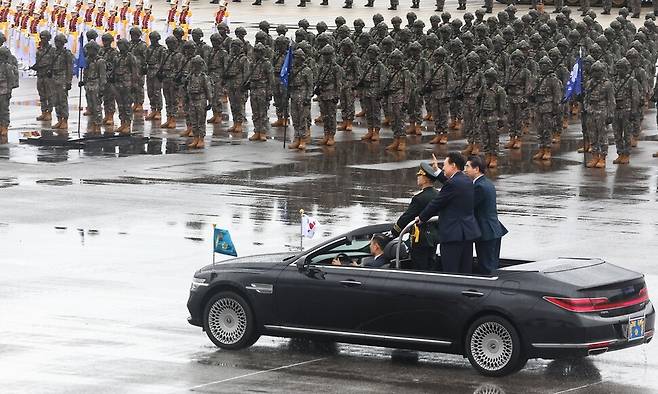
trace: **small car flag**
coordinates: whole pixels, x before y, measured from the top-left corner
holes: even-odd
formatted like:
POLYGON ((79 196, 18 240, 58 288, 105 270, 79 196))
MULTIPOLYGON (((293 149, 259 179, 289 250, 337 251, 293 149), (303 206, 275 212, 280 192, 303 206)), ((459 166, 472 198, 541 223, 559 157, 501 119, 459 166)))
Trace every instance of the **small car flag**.
POLYGON ((314 235, 319 225, 318 221, 314 218, 303 214, 302 217, 302 236, 309 238, 313 238, 314 235))
POLYGON ((228 230, 214 228, 214 236, 213 249, 214 253, 218 253, 232 256, 237 257, 238 255, 228 230))

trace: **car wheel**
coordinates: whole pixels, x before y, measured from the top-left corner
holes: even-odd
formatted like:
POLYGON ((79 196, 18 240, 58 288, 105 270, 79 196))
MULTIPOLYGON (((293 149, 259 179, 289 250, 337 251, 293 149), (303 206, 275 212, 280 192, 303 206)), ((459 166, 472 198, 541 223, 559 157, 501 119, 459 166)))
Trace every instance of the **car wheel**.
POLYGON ((211 298, 206 305, 204 315, 204 328, 209 338, 216 346, 225 349, 235 350, 251 346, 258 338, 255 328, 255 320, 254 315, 248 303, 239 295, 233 292, 220 292, 211 298))
POLYGON ((524 366, 527 360, 524 356, 519 336, 515 328, 504 318, 492 315, 480 318, 471 325, 467 333, 465 348, 466 354, 472 366, 480 373, 487 376, 504 376, 518 371, 524 366))

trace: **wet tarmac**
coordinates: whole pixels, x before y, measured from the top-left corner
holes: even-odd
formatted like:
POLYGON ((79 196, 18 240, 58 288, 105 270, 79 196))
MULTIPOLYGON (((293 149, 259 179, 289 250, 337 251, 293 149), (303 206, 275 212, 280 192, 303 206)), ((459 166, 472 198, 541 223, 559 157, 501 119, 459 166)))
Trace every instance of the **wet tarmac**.
MULTIPOLYGON (((430 132, 411 139, 408 153, 387 153, 383 148, 392 138, 388 129, 379 145, 359 142, 363 127, 339 135, 334 148, 311 147, 306 153, 293 153, 283 148, 284 130, 272 130, 272 139, 260 144, 247 141, 247 135, 233 136, 226 133, 227 123, 208 131, 207 147, 203 152, 185 150, 185 140, 136 119, 133 138, 98 141, 71 147, 35 146, 17 143, 23 132, 42 129, 33 120, 39 108, 33 98, 34 79, 23 79, 21 89, 15 93, 9 144, 0 146, 0 270, 0 390, 4 393, 62 393, 293 392, 366 393, 397 392, 494 393, 658 393, 658 350, 655 341, 648 345, 580 360, 562 361, 531 360, 522 372, 498 380, 479 376, 462 357, 429 353, 401 352, 380 348, 262 337, 252 348, 237 352, 219 351, 199 329, 188 325, 186 303, 192 272, 211 261, 212 224, 229 229, 240 256, 299 249, 299 208, 317 217, 322 227, 314 239, 303 241, 306 247, 358 226, 395 220, 415 192, 415 173, 418 161, 465 146, 458 134, 444 147, 429 146, 430 132)), ((498 169, 490 173, 497 187, 500 219, 511 232, 503 240, 502 255, 530 259, 563 256, 595 256, 646 274, 650 295, 658 291, 658 228, 658 160, 650 157, 658 148, 654 109, 645 118, 643 139, 633 153, 630 166, 586 169, 576 151, 580 130, 574 119, 550 165, 531 161, 530 154, 536 143, 533 135, 526 136, 522 152, 504 152, 498 169)), ((250 10, 246 5, 236 9, 236 21, 250 10)), ((274 18, 294 22, 282 10, 274 18)), ((313 138, 321 136, 321 129, 314 125, 313 138)), ((303 11, 312 14, 318 5, 303 11)), ((71 94, 71 106, 79 100, 71 94)))

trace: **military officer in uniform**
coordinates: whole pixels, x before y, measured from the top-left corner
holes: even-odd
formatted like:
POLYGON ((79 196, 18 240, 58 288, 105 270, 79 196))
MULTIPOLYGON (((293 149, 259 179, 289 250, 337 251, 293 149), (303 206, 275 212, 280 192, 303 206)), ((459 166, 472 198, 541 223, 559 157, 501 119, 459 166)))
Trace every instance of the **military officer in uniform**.
POLYGON ((105 116, 102 124, 110 126, 114 124, 114 114, 116 109, 115 92, 114 88, 116 81, 115 67, 118 57, 118 51, 112 45, 114 38, 110 33, 106 33, 101 36, 103 46, 98 54, 104 59, 107 72, 107 80, 102 93, 105 116))
POLYGON ((615 97, 616 109, 614 114, 613 129, 618 157, 613 162, 613 164, 629 164, 630 160, 631 146, 631 117, 639 112, 640 85, 630 72, 631 68, 630 62, 625 58, 620 58, 615 65, 616 74, 613 79, 613 84, 615 91, 615 97))
POLYGON ((138 72, 133 87, 133 95, 134 103, 132 109, 133 112, 139 113, 143 112, 144 95, 144 79, 147 73, 146 57, 147 47, 146 43, 141 39, 142 35, 142 31, 139 27, 133 26, 130 30, 130 50, 136 61, 136 65, 138 72))
POLYGON ((131 131, 133 97, 134 86, 140 75, 136 58, 130 51, 130 46, 127 40, 121 38, 117 43, 119 50, 119 54, 114 67, 114 75, 115 79, 114 86, 121 125, 114 131, 124 135, 129 135, 131 131))
POLYGON ((555 114, 559 113, 561 100, 563 92, 562 83, 555 73, 551 60, 546 55, 539 60, 540 74, 530 95, 530 100, 535 103, 539 150, 533 157, 534 160, 550 160, 552 155, 551 148, 551 138, 555 128, 555 114))
POLYGON ((390 106, 390 115, 391 123, 394 139, 393 143, 386 147, 387 150, 406 151, 406 137, 404 129, 404 120, 407 114, 407 108, 414 86, 412 74, 404 65, 402 52, 397 49, 389 56, 390 69, 387 86, 384 90, 384 94, 388 99, 390 106))
POLYGON ((0 135, 2 143, 6 143, 7 139, 8 129, 10 121, 10 113, 9 108, 12 91, 19 86, 18 71, 17 67, 13 64, 11 52, 8 47, 0 47, 0 135))
POLYGON ((52 121, 52 112, 54 105, 51 101, 52 81, 52 70, 51 68, 55 51, 50 43, 51 35, 50 31, 44 30, 39 35, 40 38, 39 47, 36 52, 36 63, 30 68, 36 71, 37 83, 37 90, 39 97, 41 114, 35 119, 39 121, 52 121))
POLYGON ((379 141, 379 133, 381 126, 381 99, 382 91, 386 83, 387 73, 386 68, 379 58, 380 52, 378 45, 371 44, 366 51, 367 55, 368 63, 364 68, 364 73, 357 85, 361 92, 361 103, 365 110, 366 121, 368 130, 367 134, 362 137, 361 140, 368 141, 379 141))
POLYGON ((179 50, 179 40, 173 35, 165 38, 165 43, 167 47, 167 51, 163 60, 155 76, 162 81, 163 93, 165 101, 167 119, 160 126, 161 128, 176 129, 177 94, 178 91, 175 80, 176 75, 182 64, 183 60, 183 56, 179 50))
MULTIPOLYGON (((416 223, 410 233, 410 241, 411 267, 402 267, 426 271, 436 269, 435 264, 436 250, 438 239, 438 232, 437 223, 428 223, 420 225, 416 223)), ((417 185, 421 190, 421 192, 413 196, 411 202, 405 212, 398 219, 391 230, 392 236, 398 237, 402 229, 415 219, 432 200, 438 196, 438 192, 434 187, 434 183, 437 179, 435 171, 430 164, 422 161, 416 175, 417 185)))
POLYGON ((190 73, 185 77, 184 86, 186 97, 188 111, 194 139, 188 146, 189 148, 198 149, 204 148, 204 143, 206 123, 206 117, 209 104, 212 102, 212 89, 210 80, 203 70, 206 66, 204 61, 198 54, 191 59, 190 73))
POLYGON ((497 83, 498 73, 494 68, 490 68, 484 72, 485 83, 481 88, 478 99, 479 109, 478 117, 480 125, 480 137, 482 141, 486 159, 486 165, 490 168, 497 168, 498 147, 499 143, 498 125, 504 118, 506 111, 506 94, 504 89, 497 83))
POLYGON ((162 80, 158 77, 158 73, 163 62, 167 55, 167 49, 159 43, 161 38, 160 33, 156 31, 149 32, 150 45, 146 50, 145 60, 146 82, 147 92, 150 104, 150 113, 144 118, 147 120, 160 121, 163 101, 162 91, 163 87, 162 80))
POLYGON ((250 91, 250 100, 252 111, 252 119, 254 126, 254 134, 248 139, 251 141, 266 141, 269 126, 268 121, 268 111, 270 104, 274 83, 273 70, 271 62, 267 55, 269 50, 263 43, 257 43, 254 47, 254 55, 255 59, 251 69, 250 77, 246 86, 250 91))
POLYGON ((607 125, 613 123, 616 105, 615 98, 615 93, 613 85, 606 76, 606 67, 602 62, 598 61, 591 66, 591 80, 584 93, 584 108, 587 113, 587 128, 590 135, 592 146, 592 159, 585 164, 589 168, 605 168, 608 148, 607 129, 607 125))
POLYGON ((225 71, 225 67, 228 54, 224 48, 222 39, 220 33, 213 33, 210 38, 212 49, 207 59, 208 76, 210 77, 211 83, 213 89, 212 102, 212 106, 213 116, 207 120, 207 123, 212 124, 219 124, 222 120, 222 109, 223 105, 222 100, 225 95, 225 89, 223 79, 223 75, 225 71))
POLYGON ((68 120, 69 116, 68 105, 68 93, 71 88, 73 64, 73 55, 65 46, 68 40, 64 35, 60 33, 55 38, 55 52, 51 66, 52 72, 52 90, 51 101, 55 108, 58 120, 58 122, 51 128, 64 130, 68 129, 68 120))
POLYGON ((243 132, 243 123, 245 119, 245 105, 247 97, 246 93, 242 88, 243 83, 249 75, 250 65, 249 60, 243 51, 243 43, 239 38, 231 41, 230 52, 230 56, 227 62, 225 70, 224 79, 229 98, 230 107, 233 120, 233 124, 228 131, 232 133, 239 133, 243 132))
POLYGON ((107 75, 105 61, 99 54, 100 49, 98 45, 95 41, 91 41, 84 46, 85 54, 87 58, 87 65, 83 77, 83 81, 79 83, 80 87, 84 86, 86 100, 90 114, 90 126, 87 127, 90 134, 100 134, 102 121, 102 93, 105 89, 107 81, 107 75))
POLYGON ((342 87, 343 74, 342 70, 335 60, 333 47, 327 44, 321 50, 322 61, 319 67, 319 77, 316 84, 316 92, 320 108, 324 130, 324 136, 319 145, 324 145, 331 146, 335 145, 336 119, 337 105, 342 87))
POLYGON ((305 64, 306 56, 303 50, 297 49, 293 54, 293 62, 292 69, 290 73, 288 89, 289 89, 290 99, 289 107, 293 125, 294 133, 294 142, 288 147, 292 149, 304 150, 306 146, 305 139, 308 115, 306 112, 311 100, 313 89, 313 71, 305 64))

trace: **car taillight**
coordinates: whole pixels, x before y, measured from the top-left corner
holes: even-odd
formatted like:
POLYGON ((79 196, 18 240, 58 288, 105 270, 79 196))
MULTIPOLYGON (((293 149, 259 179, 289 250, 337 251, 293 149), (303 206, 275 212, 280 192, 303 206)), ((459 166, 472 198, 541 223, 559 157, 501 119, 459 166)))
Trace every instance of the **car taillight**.
POLYGON ((626 300, 611 302, 607 297, 583 298, 568 298, 548 296, 543 297, 545 300, 563 309, 573 312, 581 313, 584 312, 597 312, 628 307, 642 303, 649 300, 648 293, 648 289, 644 286, 635 297, 626 300))

